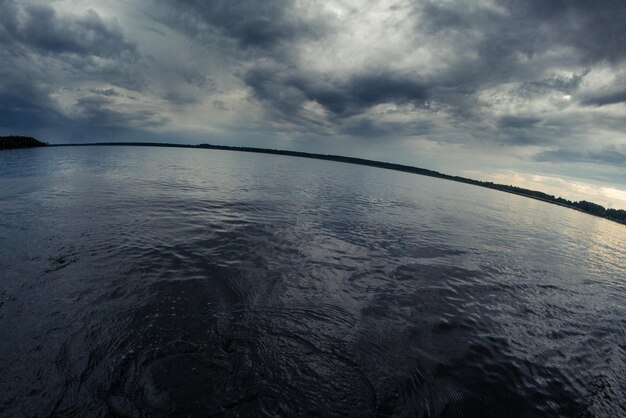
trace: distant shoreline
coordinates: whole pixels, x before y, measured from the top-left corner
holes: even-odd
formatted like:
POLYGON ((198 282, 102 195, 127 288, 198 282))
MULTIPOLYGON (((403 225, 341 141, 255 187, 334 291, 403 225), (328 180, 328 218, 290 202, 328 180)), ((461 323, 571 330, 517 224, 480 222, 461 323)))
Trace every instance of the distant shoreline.
POLYGON ((526 197, 571 209, 626 225, 626 211, 622 209, 606 209, 600 205, 586 201, 573 202, 568 200, 541 192, 522 188, 514 186, 481 181, 463 177, 449 175, 435 171, 412 166, 344 156, 259 148, 253 147, 241 147, 206 144, 191 145, 187 144, 155 143, 145 142, 109 142, 105 143, 57 144, 47 145, 51 147, 78 146, 140 146, 221 150, 292 156, 297 157, 331 161, 374 167, 416 174, 474 185, 526 197))
POLYGON ((23 148, 44 147, 48 145, 48 144, 37 140, 33 137, 10 135, 12 136, 0 136, 0 150, 5 149, 18 149, 23 148))

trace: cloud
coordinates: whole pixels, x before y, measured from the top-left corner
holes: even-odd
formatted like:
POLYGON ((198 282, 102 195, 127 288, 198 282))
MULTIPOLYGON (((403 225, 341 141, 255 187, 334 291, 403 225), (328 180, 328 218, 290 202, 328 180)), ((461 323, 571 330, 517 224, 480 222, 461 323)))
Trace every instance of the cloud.
POLYGON ((285 113, 289 113, 298 108, 306 101, 314 101, 336 117, 345 117, 360 113, 376 105, 383 103, 393 103, 397 104, 410 103, 421 105, 427 100, 428 95, 426 87, 418 81, 405 77, 383 73, 361 74, 355 75, 345 80, 337 80, 300 72, 292 73, 262 68, 255 68, 247 73, 244 78, 245 84, 252 88, 257 98, 278 108, 285 113))
POLYGON ((34 2, 4 1, 0 2, 0 58, 3 64, 0 70, 0 128, 4 131, 30 133, 48 130, 56 133, 65 131, 69 137, 81 130, 92 133, 101 132, 105 129, 132 130, 161 126, 164 119, 156 116, 154 111, 123 106, 123 111, 114 110, 122 104, 114 101, 125 97, 115 86, 139 90, 141 83, 129 68, 140 58, 135 44, 124 37, 120 26, 114 19, 106 20, 90 8, 79 14, 61 13, 50 5, 34 2), (96 85, 103 87, 88 87, 96 85))
POLYGON ((70 54, 108 58, 124 56, 128 59, 133 57, 136 53, 136 49, 133 44, 125 40, 118 25, 110 22, 105 22, 94 10, 87 10, 83 15, 70 17, 58 15, 54 8, 44 4, 23 4, 13 1, 4 1, 0 6, 2 13, 0 17, 0 42, 29 50, 33 50, 43 54, 70 54))
POLYGON ((296 2, 284 0, 268 0, 260 2, 253 0, 241 0, 237 1, 219 0, 209 2, 194 0, 174 4, 164 1, 156 1, 160 8, 156 14, 159 21, 184 32, 190 36, 203 39, 213 39, 218 35, 232 39, 242 48, 272 49, 281 44, 292 42, 300 38, 308 36, 315 36, 322 31, 323 22, 319 21, 315 22, 303 14, 298 14, 296 2))
POLYGON ((611 92, 597 92, 591 96, 584 98, 581 101, 582 104, 588 106, 603 106, 613 104, 622 103, 626 102, 626 88, 622 88, 611 92))
POLYGON ((0 73, 3 77, 3 81, 0 86, 0 127, 10 130, 20 130, 24 128, 43 128, 50 125, 54 125, 62 114, 54 103, 49 97, 49 95, 45 88, 34 84, 28 80, 20 79, 7 79, 5 74, 0 73))
POLYGON ((97 88, 94 88, 89 90, 91 92, 95 94, 100 95, 111 97, 111 96, 118 97, 121 95, 114 89, 112 88, 101 89, 97 88))
POLYGON ((113 107, 117 104, 109 98, 100 96, 86 96, 78 99, 74 106, 74 120, 86 126, 97 128, 145 128, 161 126, 167 122, 166 118, 159 117, 159 113, 148 109, 130 111, 126 109, 117 110, 113 107))
POLYGON ((626 150, 619 150, 614 147, 608 148, 608 147, 598 151, 570 149, 564 148, 540 152, 535 157, 536 161, 544 162, 548 161, 553 162, 577 162, 594 163, 604 165, 614 165, 620 167, 626 167, 626 150))
POLYGON ((498 126, 502 129, 519 129, 530 128, 536 126, 542 119, 535 117, 506 116, 502 116, 498 121, 498 126))
POLYGON ((84 138, 83 130, 118 139, 169 134, 183 142, 196 140, 282 147, 301 147, 310 151, 379 156, 388 161, 450 165, 451 160, 463 170, 478 162, 495 167, 502 164, 561 172, 568 176, 584 165, 583 175, 609 179, 624 161, 626 81, 626 2, 607 0, 589 1, 493 0, 446 2, 430 0, 353 0, 321 1, 295 0, 184 1, 140 0, 136 2, 80 0, 56 2, 0 0, 0 130, 7 133, 35 129, 74 133, 67 138, 84 138))
POLYGON ((601 186, 596 182, 582 181, 566 177, 560 177, 549 175, 542 175, 519 172, 511 170, 505 170, 492 173, 471 172, 474 177, 479 177, 486 181, 493 181, 497 183, 511 184, 516 186, 534 190, 540 190, 546 193, 563 197, 569 200, 585 200, 595 202, 609 208, 622 209, 626 209, 626 192, 623 188, 607 187, 601 186))
POLYGON ((521 59, 532 58, 536 55, 560 48, 571 48, 577 51, 581 62, 589 64, 604 60, 616 63, 626 58, 626 52, 622 46, 626 43, 626 29, 623 24, 626 14, 626 8, 622 2, 610 0, 600 0, 592 3, 585 0, 557 1, 530 0, 526 1, 507 0, 498 2, 463 2, 459 3, 424 1, 415 3, 415 9, 421 18, 419 22, 425 25, 430 32, 442 36, 447 36, 447 41, 451 41, 461 46, 470 45, 487 64, 498 63, 502 68, 506 68, 504 61, 511 57, 521 59))
POLYGON ((163 98, 168 102, 172 104, 177 106, 181 106, 190 105, 198 102, 200 100, 192 94, 185 92, 181 91, 177 91, 173 90, 175 91, 170 91, 165 94, 163 98))

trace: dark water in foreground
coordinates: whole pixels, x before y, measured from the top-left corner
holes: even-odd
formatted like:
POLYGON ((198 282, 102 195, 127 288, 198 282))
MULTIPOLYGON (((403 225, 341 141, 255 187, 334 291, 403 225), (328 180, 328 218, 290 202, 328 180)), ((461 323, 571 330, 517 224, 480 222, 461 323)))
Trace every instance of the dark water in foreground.
POLYGON ((120 147, 74 147, 0 151, 0 416, 156 416, 259 415, 532 416, 626 416, 626 226, 518 196, 432 178, 331 162, 232 152, 120 147))

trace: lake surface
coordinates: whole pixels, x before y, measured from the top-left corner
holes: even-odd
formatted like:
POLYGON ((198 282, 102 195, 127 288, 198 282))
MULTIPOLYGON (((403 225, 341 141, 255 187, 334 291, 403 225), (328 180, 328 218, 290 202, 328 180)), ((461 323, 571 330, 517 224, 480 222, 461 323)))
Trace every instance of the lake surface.
POLYGON ((138 147, 64 147, 0 151, 0 416, 299 416, 303 415, 398 416, 626 416, 626 227, 600 218, 523 197, 439 179, 334 162, 238 152, 138 147))

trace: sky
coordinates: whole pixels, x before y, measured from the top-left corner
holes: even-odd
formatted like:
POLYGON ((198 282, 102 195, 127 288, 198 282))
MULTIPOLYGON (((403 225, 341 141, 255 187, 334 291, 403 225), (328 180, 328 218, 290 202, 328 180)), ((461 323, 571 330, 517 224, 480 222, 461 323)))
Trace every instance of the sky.
POLYGON ((367 0, 305 1, 263 0, 167 1, 163 0, 105 1, 80 0, 38 1, 0 0, 0 134, 30 135, 53 144, 105 141, 148 141, 266 147, 360 157, 412 165, 456 175, 532 188, 574 200, 590 200, 608 207, 626 209, 626 3, 622 0, 385 1, 367 0))

